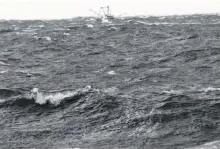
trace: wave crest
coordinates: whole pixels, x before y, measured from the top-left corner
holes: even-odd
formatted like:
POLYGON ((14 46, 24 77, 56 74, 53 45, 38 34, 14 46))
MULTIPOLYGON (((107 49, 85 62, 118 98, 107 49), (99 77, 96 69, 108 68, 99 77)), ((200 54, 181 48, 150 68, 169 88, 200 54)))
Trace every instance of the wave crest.
POLYGON ((67 100, 73 97, 84 95, 91 91, 92 91, 92 90, 91 86, 86 86, 85 88, 79 89, 75 91, 56 92, 51 94, 52 93, 46 93, 40 92, 38 88, 35 88, 31 90, 31 98, 33 98, 37 104, 43 105, 44 104, 48 103, 56 106, 58 105, 65 100, 67 100))
POLYGON ((87 95, 88 93, 92 91, 92 87, 91 86, 87 86, 74 91, 63 91, 47 92, 39 91, 39 89, 38 88, 34 88, 32 89, 30 94, 23 94, 19 92, 10 90, 2 89, 0 90, 2 94, 1 93, 1 98, 3 99, 0 103, 0 107, 11 106, 27 106, 31 104, 44 105, 48 105, 57 106, 61 104, 69 101, 76 100, 82 97, 87 95), (10 96, 10 100, 9 98, 10 96))

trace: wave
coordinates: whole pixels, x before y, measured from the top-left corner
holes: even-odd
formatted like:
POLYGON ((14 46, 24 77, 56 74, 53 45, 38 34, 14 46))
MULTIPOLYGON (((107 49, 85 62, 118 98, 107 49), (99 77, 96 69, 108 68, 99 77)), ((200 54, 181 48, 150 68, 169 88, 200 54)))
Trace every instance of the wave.
MULTIPOLYGON (((190 129, 190 136, 199 131, 204 131, 208 128, 214 129, 218 123, 212 117, 212 113, 219 113, 219 106, 215 107, 210 104, 217 105, 220 99, 198 99, 183 95, 177 95, 161 96, 165 99, 158 101, 154 101, 151 103, 141 104, 137 104, 138 100, 131 98, 118 96, 116 87, 105 89, 97 89, 90 86, 87 86, 76 90, 50 91, 42 91, 38 88, 34 88, 28 92, 29 94, 25 96, 24 94, 12 100, 8 100, 2 103, 0 101, 0 106, 15 106, 17 110, 23 110, 25 114, 48 116, 61 111, 61 109, 64 111, 60 119, 68 119, 68 126, 73 125, 78 116, 82 119, 85 127, 92 129, 97 132, 110 131, 114 128, 114 131, 135 131, 127 137, 133 137, 137 135, 146 135, 146 139, 156 138, 155 139, 165 136, 174 135, 176 131, 187 134, 187 128, 190 129), (203 120, 203 125, 197 121, 203 120), (203 116, 205 112, 208 116, 203 116), (19 105, 23 108, 17 108, 19 105), (210 121, 205 119, 211 118, 210 121), (175 128, 171 127, 175 124, 175 128)), ((10 94, 11 96, 15 94, 10 94)))
MULTIPOLYGON (((41 91, 37 88, 33 88, 30 92, 26 93, 24 93, 18 90, 8 89, 0 89, 0 91, 1 107, 5 105, 21 105, 19 106, 23 105, 18 103, 24 103, 24 105, 33 104, 43 105, 48 104, 53 106, 57 106, 61 104, 66 102, 75 100, 85 96, 93 92, 111 95, 112 97, 116 92, 117 94, 117 88, 103 89, 101 90, 93 88, 89 85, 85 87, 75 90, 49 91, 51 92, 45 91, 41 91)), ((184 91, 182 90, 165 90, 160 93, 160 95, 168 95, 169 97, 162 101, 167 103, 162 104, 161 103, 159 107, 156 108, 162 108, 169 107, 167 108, 177 107, 181 107, 185 105, 189 106, 198 101, 194 100, 191 104, 191 98, 187 97, 187 93, 194 93, 203 92, 209 94, 207 93, 214 92, 219 92, 220 88, 210 87, 206 88, 204 88, 197 90, 184 91), (187 101, 186 104, 183 100, 187 101), (180 101, 181 99, 181 103, 177 103, 180 101), (190 101, 189 103, 187 102, 190 101)))
POLYGON ((185 148, 188 149, 219 149, 220 147, 220 140, 217 141, 209 142, 202 145, 190 148, 185 148))
POLYGON ((120 101, 119 103, 117 97, 112 93, 117 91, 114 89, 106 89, 100 90, 92 87, 88 85, 82 88, 75 90, 49 91, 51 92, 45 91, 40 91, 40 89, 36 88, 34 88, 30 91, 26 93, 10 90, 1 90, 1 94, 0 101, 0 108, 7 107, 28 107, 30 106, 38 108, 49 109, 57 108, 67 106, 74 106, 76 111, 79 111, 91 113, 103 112, 119 107, 120 101))
POLYGON ((30 93, 25 94, 18 91, 11 90, 7 89, 1 89, 0 92, 0 98, 2 99, 0 105, 0 107, 11 106, 27 106, 31 104, 42 105, 46 105, 55 106, 55 107, 63 103, 70 101, 76 100, 86 95, 90 92, 92 91, 92 90, 91 86, 85 86, 87 87, 83 88, 73 91, 64 91, 44 92, 38 90, 40 89, 36 88, 33 88, 30 93), (9 98, 10 96, 10 100, 9 98))
POLYGON ((163 104, 160 106, 158 107, 165 109, 163 108, 167 109, 165 108, 175 107, 176 105, 174 104, 179 102, 183 103, 181 104, 186 103, 190 101, 195 101, 193 100, 189 96, 183 95, 171 95, 171 96, 161 101, 165 104, 163 104))
POLYGON ((20 91, 8 89, 0 89, 0 99, 8 98, 14 96, 20 95, 22 93, 20 91))
POLYGON ((220 88, 216 87, 209 87, 205 88, 199 89, 194 88, 196 89, 186 90, 171 90, 173 89, 169 90, 165 90, 161 92, 161 95, 167 94, 172 95, 182 95, 188 93, 195 93, 202 92, 206 93, 215 92, 220 92, 220 88))
POLYGON ((2 34, 12 32, 15 30, 13 29, 5 28, 1 28, 0 30, 0 34, 2 34))

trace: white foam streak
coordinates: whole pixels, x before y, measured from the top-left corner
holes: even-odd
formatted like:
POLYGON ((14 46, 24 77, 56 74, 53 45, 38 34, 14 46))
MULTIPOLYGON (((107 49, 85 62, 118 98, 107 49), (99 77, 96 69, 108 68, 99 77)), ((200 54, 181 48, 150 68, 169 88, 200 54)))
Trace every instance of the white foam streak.
POLYGON ((8 66, 9 64, 4 63, 6 62, 0 61, 0 65, 3 65, 8 66))
POLYGON ((161 94, 182 94, 182 92, 177 90, 172 90, 168 91, 162 91, 161 94))
POLYGON ((206 93, 219 91, 220 93, 220 88, 210 87, 207 88, 203 88, 198 90, 199 89, 185 90, 166 90, 161 92, 161 94, 182 94, 188 92, 188 93, 197 92, 201 92, 199 93, 204 92, 206 93))

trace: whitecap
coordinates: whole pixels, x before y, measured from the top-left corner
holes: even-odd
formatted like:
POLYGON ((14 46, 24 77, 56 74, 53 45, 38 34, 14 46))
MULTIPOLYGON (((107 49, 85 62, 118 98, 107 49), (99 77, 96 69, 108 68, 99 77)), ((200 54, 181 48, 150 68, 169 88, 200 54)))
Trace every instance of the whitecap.
POLYGON ((127 61, 132 60, 134 59, 132 57, 128 57, 124 59, 127 61))
POLYGON ((37 40, 42 39, 46 39, 47 41, 51 41, 51 37, 48 36, 44 37, 32 36, 37 40))
POLYGON ((8 72, 8 70, 2 70, 4 71, 0 71, 0 74, 3 74, 8 72))
POLYGON ((68 33, 63 33, 64 36, 70 36, 72 34, 68 33))
POLYGON ((161 94, 182 94, 182 91, 174 90, 171 90, 167 91, 162 91, 161 94))
POLYGON ((51 37, 47 36, 45 37, 44 37, 47 41, 51 41, 51 37))
POLYGON ((39 25, 39 28, 44 28, 46 26, 42 25, 39 25))
POLYGON ((207 92, 205 93, 209 92, 220 91, 220 88, 208 87, 209 88, 204 88, 200 91, 207 92))
POLYGON ((93 28, 95 26, 91 24, 89 24, 85 25, 89 28, 93 28))
POLYGON ((112 70, 113 71, 108 71, 107 74, 112 75, 116 75, 116 72, 112 70))
POLYGON ((127 20, 126 22, 130 23, 134 21, 132 20, 127 20))
POLYGON ((40 104, 41 105, 48 103, 49 103, 56 106, 58 105, 64 100, 68 98, 83 94, 88 93, 90 90, 91 92, 91 86, 86 86, 85 88, 79 89, 75 91, 56 92, 54 93, 42 92, 38 90, 40 89, 36 88, 33 88, 31 91, 31 93, 30 98, 34 98, 36 103, 40 104))
POLYGON ((112 31, 116 31, 118 29, 115 27, 111 27, 107 30, 112 31))
POLYGON ((142 21, 138 21, 136 22, 142 24, 147 25, 148 23, 142 21))
POLYGON ((0 99, 0 103, 4 103, 5 101, 6 100, 0 99))

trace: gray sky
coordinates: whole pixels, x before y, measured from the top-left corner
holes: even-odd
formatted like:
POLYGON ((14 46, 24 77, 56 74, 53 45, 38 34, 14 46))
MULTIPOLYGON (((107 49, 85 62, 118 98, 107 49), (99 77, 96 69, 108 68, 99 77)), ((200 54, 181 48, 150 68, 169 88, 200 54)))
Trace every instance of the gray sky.
POLYGON ((118 15, 126 13, 126 15, 177 15, 184 14, 207 13, 220 13, 220 0, 0 0, 0 19, 52 19, 71 18, 77 16, 90 16, 94 15, 89 9, 99 10, 99 7, 109 5, 114 15, 118 15))

